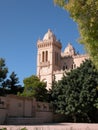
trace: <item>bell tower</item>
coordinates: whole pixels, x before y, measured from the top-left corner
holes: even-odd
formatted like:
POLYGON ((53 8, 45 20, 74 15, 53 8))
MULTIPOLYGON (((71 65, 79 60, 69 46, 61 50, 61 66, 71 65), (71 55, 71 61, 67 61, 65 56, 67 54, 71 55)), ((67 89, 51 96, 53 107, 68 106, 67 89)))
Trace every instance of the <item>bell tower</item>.
POLYGON ((42 40, 38 40, 37 45, 38 52, 37 53, 37 76, 41 79, 39 80, 43 81, 47 83, 47 89, 51 88, 53 77, 53 71, 59 70, 61 65, 60 66, 61 49, 62 47, 60 42, 58 41, 57 41, 56 37, 50 29, 49 29, 47 33, 44 36, 42 40))

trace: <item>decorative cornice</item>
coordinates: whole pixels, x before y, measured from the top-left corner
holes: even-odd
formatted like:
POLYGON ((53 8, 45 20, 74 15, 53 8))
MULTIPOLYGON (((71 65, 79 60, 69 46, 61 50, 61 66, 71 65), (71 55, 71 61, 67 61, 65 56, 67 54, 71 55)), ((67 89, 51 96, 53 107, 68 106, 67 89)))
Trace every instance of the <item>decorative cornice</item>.
POLYGON ((64 74, 66 72, 70 72, 71 69, 67 69, 65 70, 61 70, 53 71, 53 74, 64 74))
POLYGON ((55 42, 51 41, 44 41, 38 40, 37 45, 38 48, 42 48, 52 46, 50 45, 55 46, 61 49, 62 47, 61 43, 58 41, 55 42))
POLYGON ((43 67, 51 65, 50 64, 50 62, 48 61, 46 62, 40 62, 40 67, 43 67))
POLYGON ((72 56, 74 58, 80 58, 84 57, 89 58, 89 55, 87 54, 80 54, 72 56))

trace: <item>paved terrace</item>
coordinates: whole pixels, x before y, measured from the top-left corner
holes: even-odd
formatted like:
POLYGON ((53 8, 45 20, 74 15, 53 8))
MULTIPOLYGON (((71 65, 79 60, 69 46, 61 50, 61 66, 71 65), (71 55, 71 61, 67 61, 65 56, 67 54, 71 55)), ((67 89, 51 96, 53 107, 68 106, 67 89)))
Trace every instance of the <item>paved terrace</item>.
POLYGON ((14 126, 10 125, 8 126, 4 125, 0 125, 0 130, 2 130, 2 128, 7 128, 7 130, 20 130, 24 128, 26 128, 28 130, 98 130, 98 124, 94 124, 84 123, 55 123, 57 124, 52 124, 38 125, 34 125, 30 126, 26 125, 20 126, 22 125, 18 126, 12 125, 14 126))

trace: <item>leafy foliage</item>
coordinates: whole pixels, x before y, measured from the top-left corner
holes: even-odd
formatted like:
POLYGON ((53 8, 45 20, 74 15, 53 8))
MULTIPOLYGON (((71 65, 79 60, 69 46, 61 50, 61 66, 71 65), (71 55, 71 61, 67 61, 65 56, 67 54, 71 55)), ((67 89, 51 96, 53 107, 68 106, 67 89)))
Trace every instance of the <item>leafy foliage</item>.
POLYGON ((6 79, 8 71, 8 69, 5 64, 5 60, 2 58, 0 58, 0 87, 3 87, 4 80, 6 79))
POLYGON ((1 128, 1 130, 7 130, 7 128, 1 128))
POLYGON ((29 77, 24 79, 23 81, 24 83, 24 90, 22 94, 21 93, 22 96, 35 98, 39 101, 43 101, 47 100, 47 92, 46 85, 43 81, 42 83, 37 76, 35 76, 33 75, 29 77))
POLYGON ((84 44, 86 49, 90 56, 97 68, 98 68, 98 21, 97 23, 98 19, 98 1, 96 0, 54 0, 54 2, 68 11, 69 11, 70 15, 73 19, 73 20, 77 22, 79 29, 80 34, 80 38, 79 42, 84 44))
POLYGON ((53 87, 52 93, 53 103, 55 107, 56 111, 56 112, 70 116, 73 120, 75 122, 80 122, 78 121, 87 122, 94 121, 94 118, 90 116, 92 116, 92 112, 95 113, 96 113, 98 105, 98 93, 97 89, 98 83, 98 72, 95 68, 95 67, 90 60, 88 60, 84 62, 79 68, 75 69, 63 76, 62 80, 57 82, 57 84, 55 81, 55 85, 53 87))
POLYGON ((6 80, 6 85, 10 91, 10 94, 17 94, 17 92, 20 92, 24 90, 22 88, 21 85, 19 85, 19 80, 17 76, 18 75, 14 73, 16 72, 12 72, 9 79, 6 80))
POLYGON ((27 130, 27 128, 25 127, 23 128, 19 129, 21 130, 27 130))
POLYGON ((12 72, 10 76, 10 79, 7 78, 8 70, 7 66, 6 68, 5 60, 2 58, 0 58, 0 95, 2 95, 2 96, 6 94, 17 94, 17 92, 22 92, 23 90, 22 86, 17 83, 19 83, 17 75, 16 76, 15 72, 12 72))

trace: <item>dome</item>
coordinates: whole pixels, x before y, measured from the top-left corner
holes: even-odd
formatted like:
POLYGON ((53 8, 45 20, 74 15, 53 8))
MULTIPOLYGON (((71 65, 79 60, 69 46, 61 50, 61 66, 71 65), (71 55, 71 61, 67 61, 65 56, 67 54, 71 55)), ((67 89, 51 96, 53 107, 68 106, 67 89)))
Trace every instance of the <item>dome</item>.
POLYGON ((71 44, 69 43, 67 47, 65 48, 64 53, 66 55, 75 55, 75 50, 71 44))
POLYGON ((47 33, 44 35, 43 40, 45 41, 49 40, 56 41, 56 37, 50 29, 49 29, 47 33))

